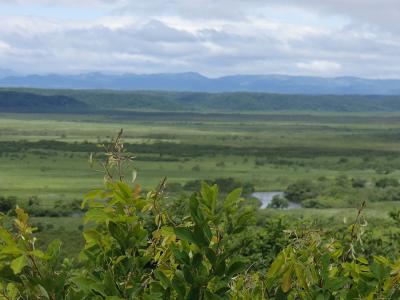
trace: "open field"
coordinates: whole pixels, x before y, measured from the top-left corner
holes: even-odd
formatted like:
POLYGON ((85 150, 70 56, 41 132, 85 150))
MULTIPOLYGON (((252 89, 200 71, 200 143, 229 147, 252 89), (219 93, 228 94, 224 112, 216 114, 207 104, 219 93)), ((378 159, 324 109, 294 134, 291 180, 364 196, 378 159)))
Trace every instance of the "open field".
POLYGON ((370 179, 382 176, 379 169, 392 168, 391 175, 399 175, 396 166, 400 166, 399 148, 400 132, 400 114, 348 115, 342 116, 331 114, 273 114, 260 117, 249 115, 241 115, 239 120, 233 115, 225 115, 221 119, 199 114, 191 121, 182 115, 164 113, 156 115, 137 114, 138 118, 107 116, 4 114, 0 115, 0 144, 4 149, 6 141, 17 141, 16 148, 2 151, 0 177, 0 188, 2 193, 27 196, 37 194, 45 198, 57 196, 79 197, 82 193, 101 184, 101 175, 90 169, 88 162, 89 152, 102 150, 94 145, 108 140, 122 127, 124 131, 124 141, 130 145, 129 149, 138 157, 135 166, 139 173, 139 182, 146 188, 154 187, 163 176, 167 176, 171 182, 183 183, 188 180, 224 177, 233 177, 254 183, 257 190, 263 191, 284 189, 289 183, 301 178, 315 179, 320 176, 333 177, 340 175, 370 179), (55 141, 70 145, 69 149, 58 151, 62 144, 56 147, 40 146, 43 140, 55 141), (79 147, 83 143, 91 146, 85 148, 79 147))
POLYGON ((30 207, 34 224, 40 228, 41 243, 46 244, 58 236, 66 243, 65 253, 72 256, 84 241, 70 237, 79 236, 82 222, 80 215, 70 216, 65 205, 79 202, 88 191, 102 186, 103 174, 90 167, 89 156, 92 152, 100 154, 103 150, 98 144, 106 143, 123 127, 125 148, 136 157, 133 166, 138 172, 137 182, 146 190, 154 188, 165 175, 170 184, 178 184, 179 188, 170 193, 170 202, 181 193, 191 193, 183 187, 186 183, 200 179, 234 178, 242 183, 250 183, 258 191, 284 191, 292 184, 307 179, 318 192, 315 203, 311 203, 311 208, 284 211, 269 209, 259 213, 258 220, 283 217, 292 220, 314 219, 341 224, 354 220, 358 205, 364 200, 368 201, 365 216, 370 219, 384 220, 390 224, 389 212, 399 209, 400 188, 395 187, 382 189, 374 186, 382 178, 400 178, 400 113, 306 113, 214 114, 164 112, 132 112, 128 113, 93 114, 26 114, 0 113, 0 196, 15 196, 21 205, 30 207), (362 182, 362 187, 355 186, 355 182, 362 182))

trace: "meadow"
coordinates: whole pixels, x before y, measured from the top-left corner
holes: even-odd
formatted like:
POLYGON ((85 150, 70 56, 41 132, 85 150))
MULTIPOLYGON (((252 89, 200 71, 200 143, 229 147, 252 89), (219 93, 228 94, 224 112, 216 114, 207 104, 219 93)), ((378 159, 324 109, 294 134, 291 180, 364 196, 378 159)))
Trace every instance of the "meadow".
POLYGON ((259 213, 261 218, 286 216, 291 219, 334 217, 338 222, 354 218, 358 205, 364 200, 368 201, 365 213, 368 217, 389 220, 388 213, 398 208, 400 192, 399 188, 377 189, 374 183, 383 178, 399 178, 400 172, 399 142, 400 138, 400 113, 346 113, 291 112, 250 114, 228 113, 133 112, 129 113, 65 114, 1 113, 0 118, 0 196, 17 198, 17 203, 23 206, 31 205, 29 210, 34 216, 34 221, 42 230, 41 234, 45 240, 51 240, 54 235, 64 236, 68 240, 69 231, 77 232, 82 225, 81 214, 74 211, 69 213, 71 203, 79 203, 88 191, 102 187, 103 174, 98 165, 91 166, 89 162, 90 152, 96 157, 105 151, 100 144, 106 144, 123 127, 125 147, 135 158, 131 168, 137 171, 136 183, 141 185, 144 190, 153 189, 164 176, 171 187, 169 195, 171 201, 181 194, 190 194, 190 190, 184 189, 185 184, 199 180, 211 180, 219 178, 233 178, 242 184, 250 183, 256 191, 285 191, 291 184, 306 180, 314 182, 319 193, 310 207, 296 210, 283 210, 267 209, 259 213), (363 188, 352 188, 353 180, 363 181, 363 188), (347 178, 348 186, 338 187, 339 178, 347 178))
POLYGON ((137 181, 146 189, 153 188, 165 175, 169 182, 183 184, 190 180, 232 177, 244 182, 252 182, 257 191, 283 190, 294 181, 307 178, 313 180, 322 176, 332 178, 341 175, 373 181, 387 175, 399 176, 400 161, 398 145, 400 137, 400 114, 390 113, 369 114, 297 113, 277 113, 257 115, 247 114, 218 114, 136 113, 132 115, 107 115, 0 114, 0 140, 1 152, 0 189, 2 195, 13 195, 23 198, 35 195, 44 200, 81 198, 83 193, 101 184, 101 175, 90 167, 88 160, 91 152, 103 152, 99 144, 108 142, 120 128, 124 128, 124 140, 135 157, 134 167, 138 172, 137 181), (52 141, 56 143, 49 145, 43 141, 52 141))

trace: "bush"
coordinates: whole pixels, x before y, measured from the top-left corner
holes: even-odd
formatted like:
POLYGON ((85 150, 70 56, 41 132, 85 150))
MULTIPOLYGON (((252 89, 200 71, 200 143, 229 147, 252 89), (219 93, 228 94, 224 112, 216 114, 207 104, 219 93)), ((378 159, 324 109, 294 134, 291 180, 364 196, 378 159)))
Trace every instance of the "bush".
POLYGON ((219 178, 212 180, 196 180, 188 181, 183 187, 184 190, 190 191, 194 191, 198 190, 201 185, 203 181, 211 185, 215 184, 219 186, 219 191, 223 193, 228 193, 233 190, 238 188, 242 188, 242 191, 244 195, 248 195, 252 194, 255 190, 255 188, 253 184, 247 182, 243 183, 233 178, 229 177, 230 178, 219 178))
POLYGON ((192 167, 192 171, 199 172, 201 171, 199 170, 201 170, 199 165, 196 165, 192 167))
POLYGON ((399 181, 399 180, 395 178, 390 178, 387 177, 380 179, 375 183, 376 187, 382 188, 391 187, 396 187, 400 186, 399 181))
POLYGON ((220 161, 216 163, 216 167, 222 167, 222 168, 226 166, 224 161, 220 161))
POLYGON ((183 189, 182 185, 179 183, 170 183, 168 184, 167 185, 167 191, 175 193, 177 192, 181 192, 183 189))
POLYGON ((347 188, 349 185, 349 179, 344 175, 340 175, 335 178, 336 184, 337 185, 341 187, 347 188))
POLYGON ((353 178, 352 181, 352 187, 355 188, 364 188, 366 184, 367 181, 363 179, 357 178, 353 178))
POLYGON ((268 208, 272 208, 281 209, 287 208, 289 205, 289 204, 288 200, 283 197, 282 197, 278 195, 274 196, 271 202, 268 206, 268 208))
POLYGON ((306 200, 305 200, 301 203, 302 207, 307 208, 329 208, 330 206, 326 204, 322 203, 321 202, 319 199, 308 199, 306 200))
POLYGON ((17 198, 13 196, 6 197, 0 196, 0 212, 7 213, 11 210, 15 208, 17 202, 17 198))
POLYGON ((312 182, 308 180, 300 180, 288 186, 285 192, 285 198, 291 202, 300 203, 305 200, 308 199, 312 199, 316 197, 318 195, 317 186, 312 182))

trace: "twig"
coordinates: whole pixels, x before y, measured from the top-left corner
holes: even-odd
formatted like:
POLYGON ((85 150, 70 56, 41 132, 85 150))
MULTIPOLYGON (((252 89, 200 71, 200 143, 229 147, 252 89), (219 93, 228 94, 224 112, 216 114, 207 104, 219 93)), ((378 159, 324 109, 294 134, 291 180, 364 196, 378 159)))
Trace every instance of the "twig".
POLYGON ((364 209, 366 205, 366 201, 363 201, 359 209, 358 210, 356 218, 353 224, 352 225, 351 235, 350 246, 348 250, 343 258, 343 261, 347 261, 352 251, 353 247, 353 242, 356 237, 356 225, 359 224, 359 220, 364 209))

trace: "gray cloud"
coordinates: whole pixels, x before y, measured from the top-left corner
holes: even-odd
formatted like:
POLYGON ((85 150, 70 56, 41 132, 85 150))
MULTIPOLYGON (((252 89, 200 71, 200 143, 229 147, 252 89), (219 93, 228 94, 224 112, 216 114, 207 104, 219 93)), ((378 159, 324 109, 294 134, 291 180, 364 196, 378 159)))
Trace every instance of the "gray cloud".
MULTIPOLYGON (((109 15, 95 20, 67 21, 51 17, 3 17, 0 29, 0 68, 16 69, 23 72, 79 72, 83 71, 134 72, 139 73, 197 71, 209 75, 220 75, 238 73, 274 73, 320 75, 328 76, 351 75, 370 77, 400 77, 400 60, 398 56, 400 49, 400 31, 395 19, 400 17, 400 5, 393 0, 374 1, 368 0, 339 0, 335 1, 299 0, 266 1, 256 0, 241 1, 237 0, 195 0, 110 1, 95 0, 81 1, 69 0, 49 1, 20 0, 14 2, 20 5, 32 4, 68 6, 81 10, 84 5, 104 4, 109 15), (286 10, 296 17, 285 15, 286 10), (338 16, 342 19, 326 20, 338 16), (311 15, 313 21, 307 21, 311 15)), ((0 5, 10 1, 0 0, 0 5)))
POLYGON ((330 0, 326 1, 314 0, 283 0, 281 3, 289 4, 324 14, 332 15, 333 14, 347 16, 354 24, 359 22, 373 26, 377 26, 388 31, 399 30, 400 4, 398 0, 381 0, 377 1, 373 0, 353 0, 349 1, 343 0, 330 0))

